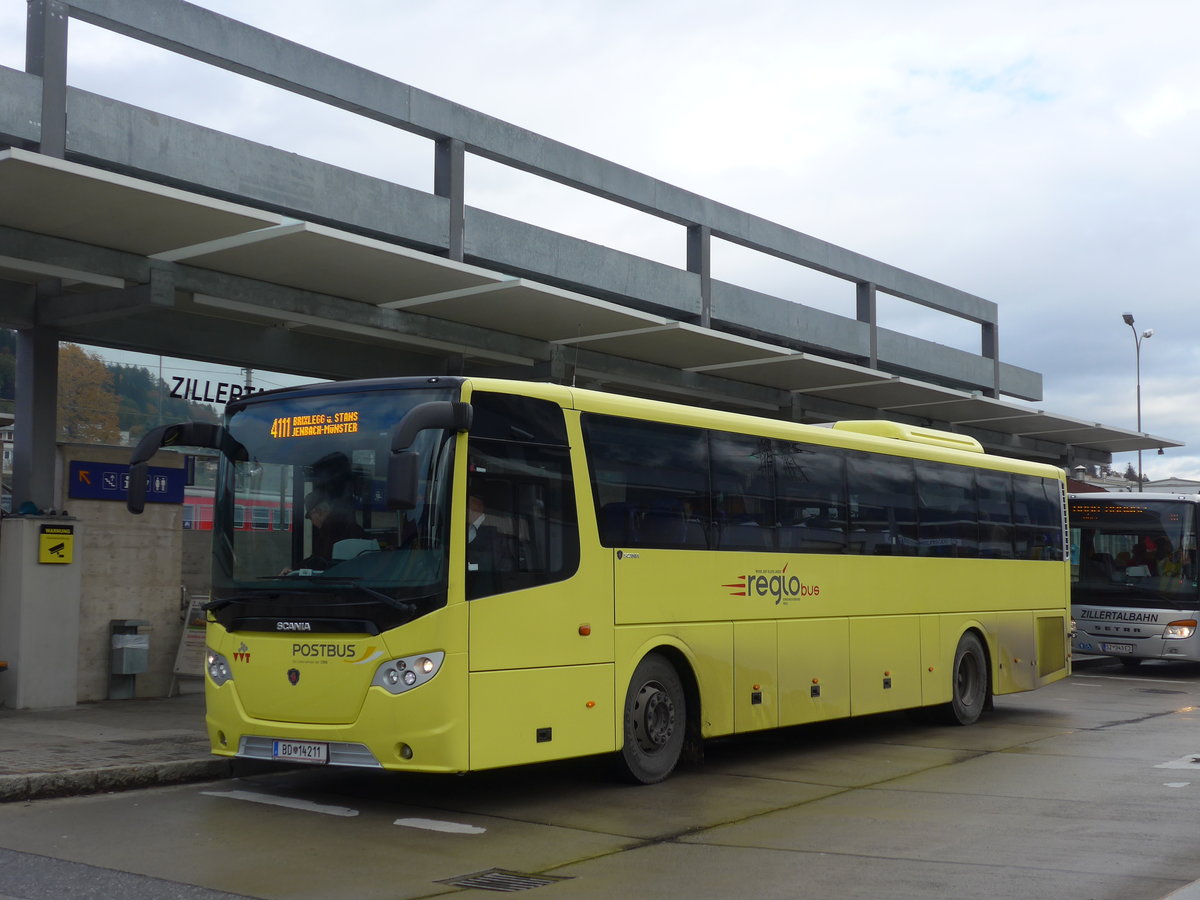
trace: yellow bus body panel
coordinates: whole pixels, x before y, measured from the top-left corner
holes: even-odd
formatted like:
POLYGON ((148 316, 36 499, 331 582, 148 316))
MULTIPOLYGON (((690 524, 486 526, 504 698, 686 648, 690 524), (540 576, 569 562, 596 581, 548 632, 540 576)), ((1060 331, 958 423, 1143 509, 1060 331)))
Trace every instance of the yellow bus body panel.
POLYGON ((470 674, 471 714, 471 769, 481 769, 566 758, 615 750, 618 746, 614 712, 613 665, 606 664, 480 672, 470 674))
MULTIPOLYGON (((230 633, 210 620, 205 641, 228 660, 234 679, 218 687, 206 676, 206 724, 214 754, 235 756, 243 736, 277 739, 360 743, 367 747, 384 768, 414 771, 460 772, 469 770, 467 653, 460 647, 465 629, 466 607, 457 603, 371 640, 384 643, 385 653, 367 666, 372 672, 383 660, 443 649, 447 654, 436 676, 419 688, 395 695, 378 686, 340 694, 343 712, 328 712, 337 705, 326 696, 341 679, 336 666, 353 664, 330 661, 322 664, 302 652, 294 656, 277 635, 257 632, 230 633), (312 685, 309 694, 320 702, 326 722, 296 721, 297 688, 312 685), (293 686, 287 674, 289 668, 300 669, 300 680, 293 686), (252 698, 253 712, 240 696, 244 684, 252 698), (400 752, 401 744, 409 746, 413 756, 406 760, 400 752), (259 648, 271 648, 260 655, 259 648)), ((361 638, 323 635, 307 638, 290 635, 291 643, 326 644, 339 641, 356 642, 361 638)))
POLYGON ((778 623, 780 704, 780 725, 796 725, 850 716, 850 655, 849 620, 844 618, 784 620, 778 623))

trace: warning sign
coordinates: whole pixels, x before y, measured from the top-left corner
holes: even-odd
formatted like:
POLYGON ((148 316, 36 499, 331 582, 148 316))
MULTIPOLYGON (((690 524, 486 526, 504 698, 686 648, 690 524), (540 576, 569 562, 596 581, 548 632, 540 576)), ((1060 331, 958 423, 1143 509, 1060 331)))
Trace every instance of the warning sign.
POLYGON ((73 525, 41 525, 40 529, 38 563, 50 563, 67 564, 72 562, 73 554, 73 525))

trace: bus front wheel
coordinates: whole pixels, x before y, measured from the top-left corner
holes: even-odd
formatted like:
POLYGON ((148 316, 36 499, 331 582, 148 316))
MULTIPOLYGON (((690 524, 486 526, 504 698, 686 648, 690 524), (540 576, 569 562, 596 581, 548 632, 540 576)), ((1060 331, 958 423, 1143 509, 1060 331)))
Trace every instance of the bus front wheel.
POLYGON ((687 717, 685 693, 678 673, 664 656, 653 653, 648 655, 638 664, 628 688, 624 708, 624 737, 621 760, 624 773, 633 781, 643 784, 653 784, 663 781, 677 765, 684 742, 687 717))
POLYGON ((988 662, 982 643, 976 633, 968 632, 961 637, 956 650, 952 672, 952 699, 945 709, 945 718, 951 724, 970 725, 978 720, 985 706, 989 691, 988 662))

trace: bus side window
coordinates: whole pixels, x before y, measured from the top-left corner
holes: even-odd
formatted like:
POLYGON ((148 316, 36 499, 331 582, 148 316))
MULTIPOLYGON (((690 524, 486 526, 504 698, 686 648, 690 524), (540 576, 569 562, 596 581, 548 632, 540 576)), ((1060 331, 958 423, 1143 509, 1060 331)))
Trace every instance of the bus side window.
POLYGON ((976 493, 974 471, 965 467, 917 460, 915 464, 919 500, 918 551, 920 556, 951 557, 974 557, 979 555, 979 515, 976 493))
POLYGON ((912 556, 917 554, 916 505, 912 460, 873 453, 850 452, 847 461, 847 476, 851 501, 851 551, 864 555, 912 556))
POLYGON ((562 409, 547 401, 479 391, 470 399, 476 414, 470 437, 471 454, 468 463, 468 495, 481 504, 490 548, 487 556, 474 557, 468 541, 467 598, 473 599, 564 580, 576 572, 579 558, 579 539, 570 456, 562 409))
POLYGON ((1025 475, 1013 475, 1015 537, 1017 558, 1058 560, 1063 559, 1061 495, 1058 483, 1049 479, 1025 475))
POLYGON ((713 527, 709 487, 709 434, 701 429, 587 413, 583 418, 584 435, 601 533, 601 543, 608 547, 636 546, 669 549, 707 549, 713 527))
POLYGON ((980 518, 980 557, 996 559, 1014 559, 1014 533, 1012 513, 1012 497, 1011 476, 1006 473, 986 471, 976 471, 976 478, 980 518))
POLYGON ((844 456, 839 449, 784 441, 774 441, 774 468, 779 526, 779 548, 785 552, 844 553, 847 548, 847 509, 844 456))
POLYGON ((778 519, 775 494, 773 441, 767 439, 715 431, 710 433, 711 473, 715 522, 713 529, 717 548, 729 550, 775 550, 778 519))

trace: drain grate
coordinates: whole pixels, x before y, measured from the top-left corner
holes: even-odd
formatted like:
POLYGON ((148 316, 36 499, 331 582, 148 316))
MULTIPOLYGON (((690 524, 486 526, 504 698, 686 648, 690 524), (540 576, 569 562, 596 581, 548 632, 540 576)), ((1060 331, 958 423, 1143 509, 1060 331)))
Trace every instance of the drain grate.
POLYGON ((480 889, 498 892, 514 892, 526 890, 566 880, 570 880, 570 876, 557 876, 535 875, 500 869, 492 869, 476 873, 443 880, 436 882, 455 886, 480 889))
POLYGON ((1138 688, 1134 691, 1139 692, 1157 694, 1183 694, 1187 692, 1180 690, 1164 689, 1148 688, 1138 688))

